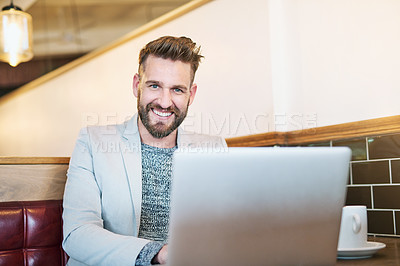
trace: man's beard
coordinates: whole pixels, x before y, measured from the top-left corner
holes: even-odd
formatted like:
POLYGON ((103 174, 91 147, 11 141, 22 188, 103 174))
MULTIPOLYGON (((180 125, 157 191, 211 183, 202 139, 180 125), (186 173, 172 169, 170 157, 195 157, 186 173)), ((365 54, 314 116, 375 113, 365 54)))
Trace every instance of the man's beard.
POLYGON ((178 128, 185 118, 187 114, 189 103, 189 101, 185 110, 180 110, 174 106, 167 108, 161 108, 158 104, 150 103, 145 106, 140 104, 140 96, 138 99, 138 113, 142 123, 150 134, 155 138, 160 139, 165 137, 172 133, 172 132, 178 128), (165 112, 171 112, 175 117, 171 125, 167 125, 162 122, 158 122, 155 124, 151 124, 149 113, 153 111, 151 109, 161 110, 165 112))

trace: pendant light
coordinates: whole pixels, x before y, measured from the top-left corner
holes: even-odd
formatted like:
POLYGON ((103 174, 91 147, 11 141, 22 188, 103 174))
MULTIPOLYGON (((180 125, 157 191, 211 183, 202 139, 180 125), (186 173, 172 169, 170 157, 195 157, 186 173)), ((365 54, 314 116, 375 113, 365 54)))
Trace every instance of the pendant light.
POLYGON ((18 7, 13 5, 13 1, 11 0, 10 6, 5 6, 0 13, 0 60, 8 63, 15 68, 19 63, 28 61, 33 58, 32 43, 32 19, 31 15, 23 11, 18 7))

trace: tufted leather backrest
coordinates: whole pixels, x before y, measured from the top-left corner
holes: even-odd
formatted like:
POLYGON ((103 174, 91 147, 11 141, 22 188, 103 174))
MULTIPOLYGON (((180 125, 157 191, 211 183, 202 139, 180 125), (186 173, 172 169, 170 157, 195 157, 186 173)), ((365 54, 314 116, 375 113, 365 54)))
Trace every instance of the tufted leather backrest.
POLYGON ((48 266, 66 265, 68 258, 61 245, 62 239, 62 200, 45 200, 43 201, 0 202, 0 265, 27 266, 39 265, 43 266, 50 265, 48 266))

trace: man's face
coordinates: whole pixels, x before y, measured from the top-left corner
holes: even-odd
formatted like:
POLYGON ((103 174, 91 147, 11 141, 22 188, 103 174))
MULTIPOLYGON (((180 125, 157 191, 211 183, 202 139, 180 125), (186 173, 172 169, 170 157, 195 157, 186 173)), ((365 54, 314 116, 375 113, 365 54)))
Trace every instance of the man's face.
POLYGON ((184 63, 180 61, 173 61, 169 59, 164 59, 150 55, 145 62, 145 66, 139 78, 138 74, 135 75, 133 84, 134 94, 138 99, 138 110, 140 121, 151 135, 156 138, 164 138, 174 131, 183 121, 187 114, 188 106, 193 102, 197 87, 195 84, 191 85, 191 67, 189 63, 184 63))

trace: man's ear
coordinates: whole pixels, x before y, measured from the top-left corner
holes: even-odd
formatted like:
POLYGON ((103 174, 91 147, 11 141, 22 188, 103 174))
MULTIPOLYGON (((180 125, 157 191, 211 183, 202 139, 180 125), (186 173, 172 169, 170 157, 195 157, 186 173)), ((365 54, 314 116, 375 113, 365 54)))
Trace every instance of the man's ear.
POLYGON ((139 75, 140 74, 135 74, 133 78, 133 93, 136 98, 138 97, 139 87, 140 82, 139 75))
POLYGON ((194 83, 190 89, 189 93, 190 91, 189 105, 191 105, 195 97, 197 90, 197 84, 194 83))

